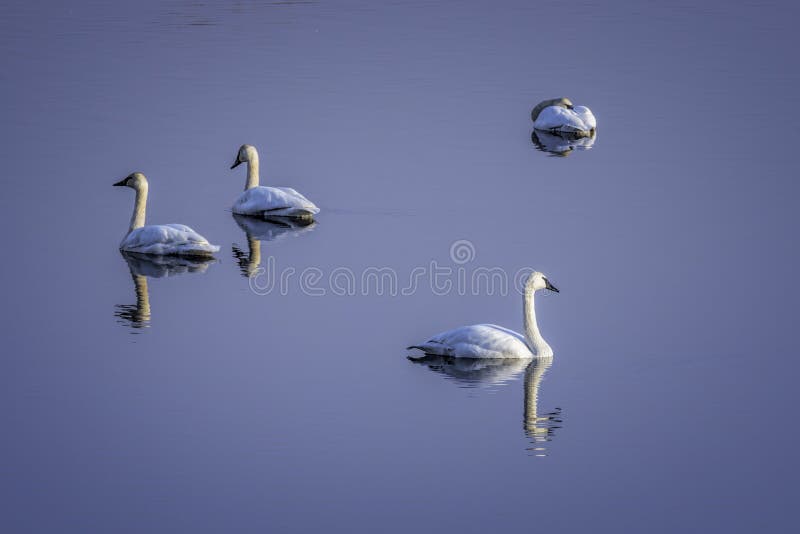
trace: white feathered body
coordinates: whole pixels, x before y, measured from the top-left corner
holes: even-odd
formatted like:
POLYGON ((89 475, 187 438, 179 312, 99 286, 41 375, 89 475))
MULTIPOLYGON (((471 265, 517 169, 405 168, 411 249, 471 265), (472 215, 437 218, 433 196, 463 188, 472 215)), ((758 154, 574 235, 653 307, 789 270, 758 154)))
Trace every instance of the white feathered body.
POLYGON ((232 209, 233 213, 254 216, 295 217, 311 217, 320 211, 318 207, 293 188, 280 187, 257 186, 246 190, 237 198, 232 209))
POLYGON ((531 358, 536 357, 528 346, 523 335, 506 328, 491 324, 479 324, 461 327, 438 334, 424 343, 410 347, 419 349, 428 354, 458 358, 531 358))
POLYGON ((575 106, 571 109, 561 106, 554 105, 544 108, 539 114, 534 123, 535 128, 541 130, 566 134, 570 134, 584 136, 589 136, 595 130, 597 125, 596 120, 589 108, 582 106, 575 106))
POLYGON ((209 256, 218 251, 219 247, 211 244, 202 236, 189 227, 181 224, 166 224, 164 225, 148 225, 133 229, 125 236, 120 245, 120 250, 144 254, 190 256, 209 256))

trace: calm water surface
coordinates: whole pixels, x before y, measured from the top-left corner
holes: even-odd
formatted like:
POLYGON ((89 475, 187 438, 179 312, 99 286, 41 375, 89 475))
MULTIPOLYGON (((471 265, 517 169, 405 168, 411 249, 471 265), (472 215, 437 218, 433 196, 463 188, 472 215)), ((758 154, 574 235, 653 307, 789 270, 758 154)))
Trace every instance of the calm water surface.
POLYGON ((4 532, 654 532, 786 532, 794 520, 797 467, 797 221, 800 84, 795 38, 798 10, 793 3, 510 3, 236 2, 224 7, 201 3, 12 2, 0 6, 3 264, 0 526, 4 532), (537 297, 538 324, 556 354, 551 364, 473 367, 442 361, 409 363, 404 347, 457 325, 488 322, 522 330, 522 299, 516 291, 458 291, 458 275, 489 267, 511 275, 528 266, 546 272, 562 293, 537 297), (122 256, 117 250, 132 209, 133 193, 110 185, 136 169, 150 178, 149 223, 187 223, 222 247, 216 262, 175 264, 122 256), (234 218, 228 209, 244 184, 244 170, 228 170, 242 142, 260 148, 262 183, 295 187, 321 206, 318 224, 291 229, 234 218), (564 95, 594 110, 600 126, 594 144, 555 158, 532 139, 530 108, 541 99, 564 95), (404 293, 415 270, 433 264, 452 269, 451 291, 440 291, 424 280, 404 293), (398 276, 398 292, 361 286, 362 272, 388 267, 398 276), (335 271, 357 274, 354 291, 334 291, 328 282, 335 271), (263 291, 268 273, 287 276, 285 290, 263 291))

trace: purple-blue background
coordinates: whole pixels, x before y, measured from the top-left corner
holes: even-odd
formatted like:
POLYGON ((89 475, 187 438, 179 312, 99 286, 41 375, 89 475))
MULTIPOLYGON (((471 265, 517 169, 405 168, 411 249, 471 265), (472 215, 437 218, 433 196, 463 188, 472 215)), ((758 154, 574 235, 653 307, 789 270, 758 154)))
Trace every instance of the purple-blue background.
POLYGON ((2 362, 0 373, 0 528, 5 532, 474 532, 528 530, 563 532, 776 532, 790 530, 797 500, 797 220, 800 87, 794 4, 542 2, 236 2, 224 7, 194 2, 5 2, 0 7, 0 77, 3 253, 2 362), (392 267, 404 276, 434 259, 447 265, 452 241, 468 239, 478 254, 469 265, 543 269, 563 292, 537 301, 540 326, 556 357, 538 392, 541 410, 562 409, 563 422, 538 458, 523 428, 523 380, 471 388, 405 360, 404 346, 456 325, 488 321, 521 330, 521 305, 518 295, 435 295, 426 287, 409 296, 255 295, 237 267, 230 245, 246 246, 246 237, 227 210, 244 184, 244 170, 228 171, 240 143, 254 143, 261 151, 262 183, 296 187, 322 207, 317 228, 261 246, 280 268, 392 267), (116 250, 129 218, 133 194, 110 185, 136 169, 150 178, 149 223, 188 223, 223 249, 206 273, 149 280, 152 324, 139 330, 115 318, 116 305, 136 302, 128 266, 116 250), (594 149, 552 158, 531 145, 529 111, 539 100, 563 95, 594 110, 600 127, 594 149))

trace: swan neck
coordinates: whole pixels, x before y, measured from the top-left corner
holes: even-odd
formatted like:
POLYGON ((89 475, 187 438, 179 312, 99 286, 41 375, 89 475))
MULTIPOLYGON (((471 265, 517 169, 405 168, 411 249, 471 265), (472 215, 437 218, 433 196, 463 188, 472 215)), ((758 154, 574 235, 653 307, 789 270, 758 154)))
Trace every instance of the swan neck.
POLYGON ((257 153, 251 153, 247 165, 247 180, 245 190, 248 190, 255 187, 259 186, 259 161, 257 153))
POLYGON ((524 327, 526 340, 528 345, 534 356, 538 357, 547 356, 552 356, 552 350, 540 333, 536 318, 534 300, 534 290, 526 288, 524 298, 524 327))
POLYGON ((136 189, 136 195, 134 208, 130 223, 129 232, 141 227, 145 225, 146 207, 148 192, 148 184, 142 183, 136 189))

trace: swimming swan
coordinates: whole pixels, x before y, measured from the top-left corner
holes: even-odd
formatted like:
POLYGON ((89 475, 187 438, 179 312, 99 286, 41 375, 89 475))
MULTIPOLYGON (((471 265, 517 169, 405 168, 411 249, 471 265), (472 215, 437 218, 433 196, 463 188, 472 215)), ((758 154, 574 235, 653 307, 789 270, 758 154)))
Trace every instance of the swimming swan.
POLYGON ((148 182, 145 176, 139 172, 134 172, 122 180, 112 185, 130 187, 136 191, 135 205, 128 232, 120 244, 120 250, 142 254, 171 255, 195 257, 209 257, 219 250, 218 246, 211 245, 206 239, 187 226, 179 224, 155 225, 144 226, 148 191, 148 182))
POLYGON ((591 137, 596 129, 596 120, 589 108, 582 106, 576 106, 567 98, 544 100, 533 108, 531 115, 535 129, 577 137, 591 137))
POLYGON ((247 162, 247 179, 244 192, 238 197, 232 208, 233 213, 237 214, 264 217, 288 217, 306 219, 311 219, 320 211, 318 207, 294 189, 285 187, 268 187, 259 185, 259 159, 257 149, 251 145, 242 145, 239 150, 235 161, 231 168, 233 169, 242 163, 247 162))
POLYGON ((462 327, 438 334, 422 344, 410 346, 406 349, 420 349, 427 355, 434 355, 458 358, 532 358, 553 357, 553 351, 540 334, 535 317, 534 300, 535 291, 543 289, 559 292, 541 272, 533 272, 527 279, 524 292, 524 322, 525 332, 524 336, 511 330, 491 324, 481 324, 462 327))

